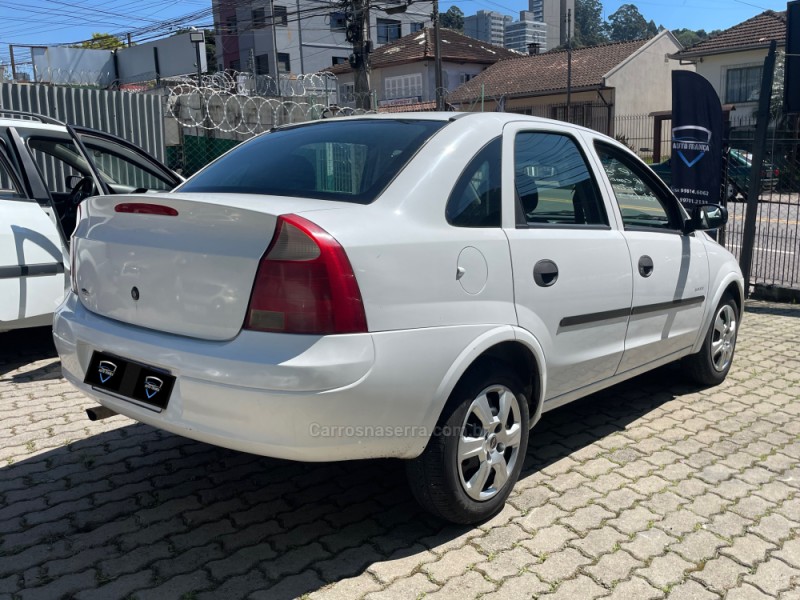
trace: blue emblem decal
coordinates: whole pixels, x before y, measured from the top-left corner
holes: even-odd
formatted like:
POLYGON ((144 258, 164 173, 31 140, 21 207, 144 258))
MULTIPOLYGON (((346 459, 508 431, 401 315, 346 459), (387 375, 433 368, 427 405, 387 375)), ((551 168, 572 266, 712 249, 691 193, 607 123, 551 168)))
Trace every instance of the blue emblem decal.
POLYGON ((153 398, 161 389, 163 385, 163 381, 157 377, 151 376, 147 376, 145 379, 145 393, 148 399, 153 398))
POLYGON ((687 167, 692 168, 706 153, 710 151, 710 145, 712 133, 709 129, 698 126, 683 126, 672 129, 673 138, 672 143, 673 148, 687 167))
POLYGON ((117 368, 117 365, 110 361, 100 361, 98 368, 98 373, 101 383, 105 383, 114 376, 117 368))

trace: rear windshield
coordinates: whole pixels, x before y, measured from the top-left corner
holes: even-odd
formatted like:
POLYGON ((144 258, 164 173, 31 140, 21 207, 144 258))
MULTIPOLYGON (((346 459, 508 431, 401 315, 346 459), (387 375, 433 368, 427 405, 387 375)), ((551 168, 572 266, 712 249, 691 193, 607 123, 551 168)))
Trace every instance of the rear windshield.
POLYGON ((366 120, 320 122, 281 130, 260 136, 239 146, 191 178, 175 191, 188 192, 243 193, 302 197, 367 204, 374 200, 417 151, 446 121, 422 120, 366 120))

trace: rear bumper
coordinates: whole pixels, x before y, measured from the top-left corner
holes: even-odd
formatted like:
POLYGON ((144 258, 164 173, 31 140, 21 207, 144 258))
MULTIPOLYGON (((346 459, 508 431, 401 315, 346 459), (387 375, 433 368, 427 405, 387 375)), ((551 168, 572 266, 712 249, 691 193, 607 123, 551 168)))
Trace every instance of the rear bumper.
POLYGON ((243 331, 233 340, 222 342, 198 340, 127 325, 89 312, 71 292, 55 314, 53 332, 65 377, 82 392, 115 411, 153 426, 207 443, 256 454, 303 461, 325 461, 383 457, 412 458, 424 449, 444 399, 440 395, 443 378, 461 352, 484 328, 475 326, 336 336, 302 336, 243 331), (161 412, 83 384, 93 351, 102 351, 168 371, 177 377, 167 408, 161 412))

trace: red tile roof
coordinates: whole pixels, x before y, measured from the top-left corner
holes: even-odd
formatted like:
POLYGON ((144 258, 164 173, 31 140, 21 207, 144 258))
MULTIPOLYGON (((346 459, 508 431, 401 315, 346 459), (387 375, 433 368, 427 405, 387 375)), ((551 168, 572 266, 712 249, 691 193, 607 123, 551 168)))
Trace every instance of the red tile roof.
POLYGON ((404 105, 399 105, 379 106, 377 110, 378 113, 392 113, 415 112, 421 112, 436 111, 436 101, 429 101, 427 102, 423 102, 404 105))
POLYGON ((786 13, 768 10, 756 16, 719 33, 675 54, 676 58, 686 58, 741 51, 758 48, 767 48, 771 40, 776 40, 779 46, 785 44, 786 32, 786 13))
MULTIPOLYGON (((513 96, 529 96, 544 95, 566 91, 567 77, 567 52, 559 50, 536 55, 507 59, 494 64, 448 95, 447 102, 456 103, 473 101, 481 97, 482 89, 486 97, 513 96)), ((571 86, 574 91, 601 87, 604 83, 604 75, 645 45, 648 39, 606 44, 572 50, 572 82, 571 86)))
MULTIPOLYGON (((441 49, 443 61, 465 63, 491 64, 505 58, 521 56, 516 52, 478 40, 448 29, 441 29, 441 49)), ((393 42, 380 47, 373 51, 370 56, 370 62, 373 69, 392 65, 434 59, 434 33, 432 28, 426 28, 420 31, 409 34, 393 42)), ((349 73, 353 71, 349 64, 343 63, 326 69, 335 74, 349 73)))

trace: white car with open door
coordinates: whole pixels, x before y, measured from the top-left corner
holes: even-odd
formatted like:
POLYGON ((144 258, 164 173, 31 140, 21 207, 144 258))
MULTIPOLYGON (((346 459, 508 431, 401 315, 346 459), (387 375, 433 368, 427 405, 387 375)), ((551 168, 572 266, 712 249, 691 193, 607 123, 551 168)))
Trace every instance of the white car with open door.
POLYGON ((170 190, 183 179, 131 143, 111 135, 87 128, 73 127, 41 115, 0 109, 0 331, 51 324, 53 312, 63 299, 68 285, 69 263, 67 259, 69 238, 74 228, 79 204, 86 198, 97 193, 112 194, 170 190))
POLYGON ((54 319, 54 335, 66 379, 103 405, 88 412, 97 419, 115 412, 194 439, 252 453, 297 460, 322 461, 383 457, 405 458, 414 495, 430 511, 452 521, 471 523, 500 511, 522 468, 529 432, 544 411, 680 358, 688 374, 705 385, 720 383, 730 370, 743 303, 742 277, 734 258, 701 230, 722 226, 728 216, 723 208, 703 205, 688 215, 662 181, 623 145, 593 131, 564 123, 504 113, 413 113, 336 119, 279 128, 240 145, 170 193, 145 196, 97 196, 85 202, 73 239, 71 289, 54 319))

